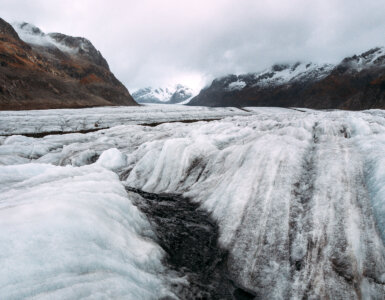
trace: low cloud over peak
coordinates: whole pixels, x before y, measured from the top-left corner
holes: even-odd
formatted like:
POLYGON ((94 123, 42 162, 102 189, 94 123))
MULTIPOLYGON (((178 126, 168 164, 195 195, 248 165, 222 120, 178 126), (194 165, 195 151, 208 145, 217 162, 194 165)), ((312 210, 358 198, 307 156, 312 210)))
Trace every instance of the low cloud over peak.
POLYGON ((215 0, 207 2, 202 0, 188 1, 167 0, 121 1, 106 2, 99 0, 70 1, 28 0, 3 0, 0 4, 1 17, 10 22, 17 21, 24 21, 32 23, 46 32, 61 32, 66 34, 87 37, 105 56, 112 70, 123 83, 130 89, 146 86, 159 86, 178 83, 189 85, 195 88, 203 85, 212 78, 230 73, 240 73, 257 71, 267 67, 274 63, 299 61, 336 62, 346 56, 366 50, 375 46, 384 45, 385 20, 382 15, 385 10, 385 2, 381 0, 369 0, 365 2, 354 0, 290 0, 285 1, 271 0, 215 0))

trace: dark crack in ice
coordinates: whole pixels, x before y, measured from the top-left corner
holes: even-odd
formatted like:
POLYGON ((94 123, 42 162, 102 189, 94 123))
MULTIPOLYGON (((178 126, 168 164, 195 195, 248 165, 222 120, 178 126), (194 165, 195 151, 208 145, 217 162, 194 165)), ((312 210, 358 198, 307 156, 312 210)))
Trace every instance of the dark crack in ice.
POLYGON ((254 294, 250 291, 240 287, 227 276, 226 262, 228 253, 218 243, 219 229, 217 224, 206 211, 200 209, 198 204, 193 202, 188 199, 176 194, 161 194, 149 193, 135 188, 125 187, 134 203, 148 218, 158 238, 157 243, 167 252, 166 264, 173 270, 179 273, 181 277, 186 276, 188 284, 178 283, 172 283, 172 288, 176 295, 182 299, 230 299, 241 300, 254 299, 254 294))

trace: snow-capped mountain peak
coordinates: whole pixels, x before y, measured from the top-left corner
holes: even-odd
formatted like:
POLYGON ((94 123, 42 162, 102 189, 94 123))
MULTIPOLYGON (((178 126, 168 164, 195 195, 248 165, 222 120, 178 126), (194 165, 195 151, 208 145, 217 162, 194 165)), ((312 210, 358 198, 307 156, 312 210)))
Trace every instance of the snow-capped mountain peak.
POLYGON ((195 94, 192 89, 181 84, 178 84, 171 86, 154 88, 150 87, 142 88, 137 90, 132 94, 135 100, 140 103, 163 103, 174 104, 179 103, 185 101, 190 98, 192 98, 195 94))
POLYGON ((333 68, 334 66, 330 64, 319 65, 314 63, 306 63, 296 62, 298 63, 286 64, 276 64, 271 67, 260 72, 253 73, 242 75, 229 75, 218 80, 223 82, 226 91, 232 91, 241 90, 247 87, 262 87, 289 84, 297 81, 306 80, 319 80, 327 76, 333 68))
POLYGON ((255 73, 255 78, 257 81, 256 86, 272 85, 290 83, 290 82, 299 81, 303 79, 310 79, 314 80, 324 78, 332 69, 334 65, 326 64, 320 65, 312 63, 307 63, 297 62, 297 63, 281 65, 274 65, 269 69, 260 73, 255 73))
POLYGON ((385 82, 385 47, 377 47, 358 55, 345 58, 337 65, 300 62, 292 63, 277 64, 260 72, 238 75, 228 75, 220 78, 214 79, 211 85, 205 88, 189 102, 189 105, 230 106, 271 106, 325 108, 361 109, 370 108, 383 108, 383 98, 385 82))
POLYGON ((359 71, 372 67, 379 67, 385 65, 385 48, 383 47, 376 47, 359 55, 355 55, 344 59, 340 65, 348 67, 352 70, 359 71))

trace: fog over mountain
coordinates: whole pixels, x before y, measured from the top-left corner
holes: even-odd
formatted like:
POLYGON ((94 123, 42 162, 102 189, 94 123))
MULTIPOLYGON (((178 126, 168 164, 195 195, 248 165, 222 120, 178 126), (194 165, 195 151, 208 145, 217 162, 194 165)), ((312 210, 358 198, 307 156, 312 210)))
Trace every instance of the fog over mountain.
POLYGON ((385 2, 380 0, 369 0, 364 2, 355 0, 322 0, 260 1, 246 0, 180 1, 172 0, 116 1, 109 3, 99 0, 72 1, 22 0, 1 0, 0 7, 3 18, 8 21, 25 21, 34 24, 46 32, 60 32, 74 36, 87 36, 104 55, 114 73, 131 90, 148 86, 155 87, 180 83, 196 89, 201 87, 216 77, 228 74, 237 74, 260 71, 276 63, 288 63, 298 61, 311 61, 317 63, 337 63, 343 58, 384 44, 385 20, 382 15, 385 10, 385 2))

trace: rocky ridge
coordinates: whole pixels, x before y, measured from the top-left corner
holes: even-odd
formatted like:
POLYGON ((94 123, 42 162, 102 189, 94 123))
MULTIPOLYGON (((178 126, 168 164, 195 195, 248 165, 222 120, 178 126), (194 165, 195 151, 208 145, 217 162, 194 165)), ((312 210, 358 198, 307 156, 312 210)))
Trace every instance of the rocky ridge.
POLYGON ((46 34, 33 25, 26 23, 19 23, 11 25, 0 18, 0 110, 46 109, 55 108, 74 108, 119 105, 137 105, 125 87, 113 74, 110 70, 107 62, 99 51, 85 38, 68 36, 60 33, 52 33, 46 34))
POLYGON ((357 110, 375 108, 385 108, 385 48, 375 48, 359 55, 345 58, 337 65, 326 64, 320 65, 309 63, 277 64, 262 72, 239 75, 230 75, 215 79, 210 86, 205 88, 189 102, 189 105, 224 106, 268 106, 291 107, 302 107, 320 109, 346 109, 357 110))

